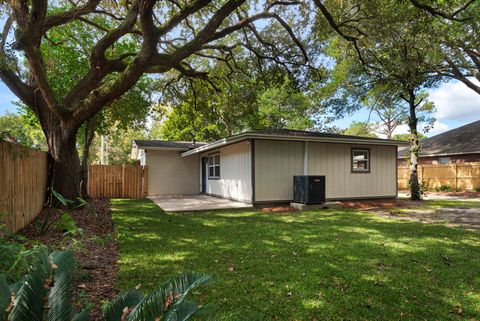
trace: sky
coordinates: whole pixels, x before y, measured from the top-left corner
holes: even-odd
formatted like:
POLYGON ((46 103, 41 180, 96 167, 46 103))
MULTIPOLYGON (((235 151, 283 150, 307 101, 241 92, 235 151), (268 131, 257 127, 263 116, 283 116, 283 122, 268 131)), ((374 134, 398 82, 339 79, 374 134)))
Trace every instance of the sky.
MULTIPOLYGON (((434 102, 436 109, 435 117, 436 121, 432 129, 425 133, 426 136, 430 137, 475 121, 480 120, 480 96, 472 90, 467 87, 462 83, 458 81, 450 81, 436 88, 428 90, 429 95, 428 99, 434 102)), ((352 121, 367 121, 369 112, 366 110, 362 110, 350 116, 334 122, 337 127, 344 128, 348 127, 352 121)), ((395 134, 408 133, 408 125, 401 125, 395 132, 395 134)))
MULTIPOLYGON (((436 109, 435 117, 436 121, 433 128, 426 135, 430 137, 446 131, 475 121, 480 120, 480 96, 460 82, 455 81, 442 84, 440 87, 429 90, 429 99, 435 103, 436 109)), ((17 100, 14 94, 0 81, 0 115, 4 115, 7 112, 16 112, 16 106, 11 103, 17 100)), ((336 121, 332 125, 342 128, 347 128, 352 121, 366 121, 368 118, 368 110, 362 110, 352 115, 336 121)), ((397 129, 396 133, 407 133, 408 129, 407 124, 397 129)))

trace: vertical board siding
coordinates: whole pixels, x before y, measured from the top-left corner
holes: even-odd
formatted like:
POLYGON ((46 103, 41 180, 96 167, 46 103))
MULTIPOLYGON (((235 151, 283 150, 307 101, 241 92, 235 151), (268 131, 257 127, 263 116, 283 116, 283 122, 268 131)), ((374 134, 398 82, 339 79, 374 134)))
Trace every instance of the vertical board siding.
MULTIPOLYGON (((307 170, 308 175, 326 175, 326 198, 331 199, 355 198, 395 197, 397 193, 396 188, 396 146, 362 145, 308 142, 308 151, 307 170), (351 147, 370 147, 371 167, 370 173, 351 173, 351 147)), ((255 201, 287 201, 293 199, 293 175, 303 175, 305 142, 256 140, 255 159, 255 171, 256 175, 255 186, 255 201)))
POLYGON ((146 189, 148 168, 146 166, 134 165, 90 165, 88 169, 88 193, 90 197, 97 198, 144 198, 147 194, 147 187, 146 189))
POLYGON ((251 152, 250 141, 245 141, 227 146, 215 151, 209 152, 201 155, 202 158, 212 154, 220 152, 220 179, 215 179, 209 180, 207 177, 207 194, 209 194, 231 199, 242 201, 251 202, 252 198, 251 169, 251 152))
POLYGON ((199 160, 198 154, 185 157, 181 157, 181 152, 175 151, 148 150, 146 153, 146 163, 149 167, 148 184, 148 195, 188 194, 197 194, 199 190, 199 168, 198 164, 199 160))
POLYGON ((299 142, 279 141, 255 140, 255 201, 259 202, 265 201, 289 200, 293 199, 293 175, 303 175, 304 142, 299 142))
POLYGON ((392 197, 396 197, 396 146, 364 145, 338 144, 332 143, 309 143, 308 175, 326 175, 326 198, 330 199, 353 198, 392 197), (352 147, 365 148, 370 148, 370 173, 352 173, 351 168, 351 151, 352 147))
MULTIPOLYGON (((430 189, 440 188, 443 184, 450 187, 453 189, 470 190, 474 190, 480 187, 480 163, 459 163, 461 164, 427 165, 428 164, 418 166, 418 170, 419 180, 425 184, 430 189)), ((408 189, 409 173, 409 166, 398 166, 398 185, 400 189, 408 189)))
POLYGON ((12 232, 16 232, 30 223, 40 212, 44 204, 47 179, 47 153, 31 149, 7 142, 0 142, 0 222, 4 222, 7 229, 12 232))

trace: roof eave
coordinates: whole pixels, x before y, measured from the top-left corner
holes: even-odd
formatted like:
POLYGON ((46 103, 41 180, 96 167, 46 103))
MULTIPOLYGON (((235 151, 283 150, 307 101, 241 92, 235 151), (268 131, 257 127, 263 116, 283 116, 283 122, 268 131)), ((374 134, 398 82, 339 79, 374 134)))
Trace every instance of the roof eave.
MULTIPOLYGON (((419 154, 418 158, 419 157, 440 157, 454 155, 465 155, 476 154, 480 154, 480 151, 470 151, 468 152, 447 153, 443 153, 427 154, 419 154)), ((398 158, 403 158, 408 157, 408 154, 400 156, 399 154, 398 158)))
POLYGON ((191 150, 190 148, 172 147, 160 147, 146 146, 142 146, 137 148, 146 150, 165 151, 176 151, 185 152, 191 150))
POLYGON ((222 146, 248 139, 268 139, 279 140, 300 141, 319 142, 342 143, 346 142, 356 144, 379 145, 401 146, 408 144, 408 142, 389 140, 380 140, 356 138, 346 138, 324 137, 302 136, 281 135, 261 134, 243 133, 229 138, 225 138, 203 146, 194 149, 181 154, 182 158, 183 157, 203 152, 222 147, 222 146))

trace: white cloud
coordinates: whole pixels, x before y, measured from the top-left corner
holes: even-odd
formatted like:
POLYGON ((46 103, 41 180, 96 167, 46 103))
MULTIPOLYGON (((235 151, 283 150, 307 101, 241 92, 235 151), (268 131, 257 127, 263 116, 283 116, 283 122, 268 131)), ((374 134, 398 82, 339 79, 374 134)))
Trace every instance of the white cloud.
MULTIPOLYGON (((428 132, 423 134, 429 137, 442 133, 451 129, 447 124, 437 121, 436 121, 433 126, 428 132)), ((399 126, 395 129, 393 133, 394 135, 398 134, 402 134, 409 133, 409 129, 408 125, 404 124, 399 126)), ((419 124, 418 128, 418 132, 419 131, 423 133, 424 126, 423 124, 419 124)))
POLYGON ((444 123, 437 121, 436 121, 433 126, 426 134, 430 137, 444 132, 449 130, 450 129, 448 125, 444 123))
POLYGON ((461 82, 456 81, 443 84, 440 88, 429 90, 429 100, 434 101, 437 111, 435 116, 437 120, 445 120, 462 122, 471 122, 480 119, 480 96, 461 82))

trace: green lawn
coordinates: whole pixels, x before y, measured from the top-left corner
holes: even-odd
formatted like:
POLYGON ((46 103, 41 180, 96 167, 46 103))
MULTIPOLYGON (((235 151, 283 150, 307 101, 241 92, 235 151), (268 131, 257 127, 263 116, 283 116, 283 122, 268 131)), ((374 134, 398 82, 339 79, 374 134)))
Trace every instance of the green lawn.
POLYGON ((296 213, 264 213, 253 211, 226 211, 195 213, 165 213, 148 200, 111 200, 119 247, 119 287, 124 289, 141 284, 145 291, 153 289, 157 283, 184 270, 198 271, 213 276, 214 282, 193 294, 198 301, 214 303, 218 319, 227 320, 437 320, 459 319, 459 314, 468 319, 480 319, 480 232, 463 229, 386 219, 350 210, 330 210, 296 213))

